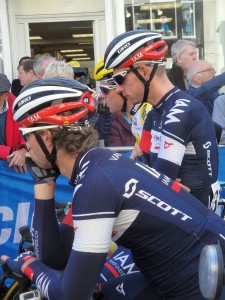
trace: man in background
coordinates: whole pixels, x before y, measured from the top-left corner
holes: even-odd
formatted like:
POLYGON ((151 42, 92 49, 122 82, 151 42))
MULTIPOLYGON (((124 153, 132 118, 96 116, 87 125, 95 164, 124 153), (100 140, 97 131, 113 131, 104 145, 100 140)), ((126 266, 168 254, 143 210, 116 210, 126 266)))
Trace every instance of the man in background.
POLYGON ((55 61, 55 58, 50 55, 44 55, 35 60, 33 67, 33 70, 35 75, 38 79, 42 79, 44 75, 46 69, 49 65, 55 61))
POLYGON ((19 65, 17 69, 19 74, 18 77, 20 81, 20 82, 23 87, 32 82, 38 79, 34 72, 33 67, 35 60, 31 59, 24 61, 21 63, 19 65))
POLYGON ((20 124, 13 120, 12 110, 12 106, 15 99, 15 96, 9 92, 11 86, 9 81, 5 74, 0 73, 0 159, 5 160, 10 159, 9 167, 14 167, 15 170, 22 173, 27 171, 25 160, 25 155, 27 152, 26 143, 22 137, 19 130, 20 124))
POLYGON ((174 85, 178 87, 182 90, 184 91, 187 89, 188 85, 186 77, 187 73, 187 71, 192 63, 193 61, 197 60, 197 52, 195 43, 191 41, 185 40, 178 40, 178 41, 171 45, 171 55, 173 64, 171 69, 167 70, 167 75, 169 79, 173 84, 174 85))

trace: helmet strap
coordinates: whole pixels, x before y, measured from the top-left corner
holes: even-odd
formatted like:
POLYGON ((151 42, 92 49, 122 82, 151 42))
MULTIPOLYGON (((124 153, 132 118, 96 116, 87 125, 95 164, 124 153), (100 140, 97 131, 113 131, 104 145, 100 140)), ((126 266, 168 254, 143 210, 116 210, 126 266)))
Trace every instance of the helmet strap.
POLYGON ((34 132, 36 138, 40 146, 46 157, 46 158, 51 164, 53 168, 57 168, 56 163, 55 165, 57 151, 55 146, 53 146, 52 151, 50 154, 49 152, 39 133, 38 132, 34 132))
POLYGON ((121 92, 120 94, 123 99, 123 106, 121 110, 121 112, 126 112, 127 106, 127 98, 123 96, 123 95, 121 92))
POLYGON ((150 82, 151 82, 155 74, 158 67, 158 64, 154 63, 156 64, 153 64, 153 67, 152 72, 151 72, 148 80, 145 80, 138 71, 137 68, 136 68, 132 66, 129 67, 131 70, 139 79, 144 85, 144 94, 143 98, 142 103, 139 108, 140 110, 141 105, 145 102, 147 102, 149 91, 150 82))

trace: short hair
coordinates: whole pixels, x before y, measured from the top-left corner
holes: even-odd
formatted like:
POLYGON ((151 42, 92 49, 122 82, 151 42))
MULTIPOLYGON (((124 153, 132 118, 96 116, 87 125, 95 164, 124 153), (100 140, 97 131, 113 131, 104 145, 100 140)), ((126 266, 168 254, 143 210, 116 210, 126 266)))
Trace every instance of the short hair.
POLYGON ((48 65, 48 66, 45 71, 43 78, 60 77, 64 77, 73 79, 74 77, 74 75, 73 68, 68 65, 65 61, 64 61, 57 60, 48 65))
POLYGON ((33 70, 33 66, 35 61, 33 59, 29 59, 27 60, 26 60, 20 63, 17 69, 18 69, 22 66, 25 72, 30 72, 28 71, 33 70))
POLYGON ((48 55, 44 55, 35 60, 33 68, 35 74, 38 78, 42 78, 40 76, 40 72, 41 73, 45 74, 44 73, 49 64, 50 64, 55 61, 55 58, 52 56, 48 55))
POLYGON ((171 55, 173 63, 176 62, 177 56, 181 54, 185 49, 187 45, 190 45, 194 47, 195 48, 196 48, 196 44, 192 41, 186 40, 178 40, 178 41, 172 44, 171 49, 171 55))
POLYGON ((194 61, 189 68, 186 75, 187 76, 188 84, 190 85, 192 82, 194 76, 199 72, 201 72, 203 66, 203 69, 206 64, 208 65, 209 64, 211 65, 208 61, 204 60, 196 60, 198 61, 194 61))
POLYGON ((20 64, 25 61, 33 58, 29 57, 31 56, 23 56, 25 57, 21 57, 19 61, 19 65, 20 64))

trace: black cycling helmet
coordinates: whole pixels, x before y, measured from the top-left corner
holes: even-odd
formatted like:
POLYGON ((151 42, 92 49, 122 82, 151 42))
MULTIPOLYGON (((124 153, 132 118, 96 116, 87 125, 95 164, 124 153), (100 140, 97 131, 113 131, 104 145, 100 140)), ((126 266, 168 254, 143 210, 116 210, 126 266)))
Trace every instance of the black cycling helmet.
POLYGON ((87 86, 82 84, 75 80, 64 78, 48 78, 35 81, 24 87, 14 102, 13 107, 14 120, 21 123, 22 126, 32 126, 37 123, 48 124, 53 124, 65 126, 73 124, 82 118, 90 112, 94 112, 95 108, 94 104, 94 100, 91 94, 92 92, 87 86), (70 114, 62 114, 70 110, 70 114))
POLYGON ((163 64, 165 54, 168 48, 166 42, 162 39, 162 35, 157 32, 149 30, 136 30, 132 31, 129 31, 121 34, 111 41, 106 50, 104 55, 105 59, 105 69, 118 68, 129 67, 144 85, 145 89, 144 90, 143 102, 147 101, 149 90, 149 85, 154 76, 156 71, 159 64, 163 64), (136 68, 134 68, 134 64, 141 61, 148 62, 152 64, 153 68, 149 78, 147 81, 143 78, 136 68))

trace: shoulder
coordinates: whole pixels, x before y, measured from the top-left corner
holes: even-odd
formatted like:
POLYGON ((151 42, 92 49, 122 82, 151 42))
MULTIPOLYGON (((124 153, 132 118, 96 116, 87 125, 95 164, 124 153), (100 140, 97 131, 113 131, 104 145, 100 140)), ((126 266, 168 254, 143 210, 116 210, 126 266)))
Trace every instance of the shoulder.
POLYGON ((13 106, 12 105, 16 98, 13 94, 9 92, 8 99, 7 99, 9 106, 13 106))

